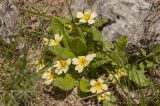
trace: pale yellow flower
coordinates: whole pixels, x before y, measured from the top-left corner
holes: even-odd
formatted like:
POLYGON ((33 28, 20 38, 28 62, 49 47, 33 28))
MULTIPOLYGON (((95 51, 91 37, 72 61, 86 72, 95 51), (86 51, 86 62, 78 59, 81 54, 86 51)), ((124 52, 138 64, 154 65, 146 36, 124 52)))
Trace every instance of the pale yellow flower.
POLYGON ((104 85, 104 81, 100 78, 98 78, 96 82, 96 80, 91 80, 90 83, 91 87, 92 86, 90 90, 92 93, 97 93, 95 92, 100 93, 104 91, 102 90, 108 90, 108 87, 105 83, 104 85))
POLYGON ((43 43, 44 45, 48 45, 49 43, 49 39, 45 38, 43 38, 43 43))
POLYGON ((60 45, 60 43, 62 39, 63 36, 58 35, 60 34, 55 34, 54 39, 50 40, 50 46, 55 45, 53 46, 60 45))
POLYGON ((81 23, 85 23, 92 24, 96 21, 93 19, 95 19, 97 15, 94 11, 93 13, 92 11, 87 9, 87 10, 84 11, 84 13, 80 12, 78 12, 76 13, 76 17, 80 19, 79 22, 81 23))
POLYGON ((70 33, 73 29, 73 26, 72 25, 68 25, 69 31, 70 33))
POLYGON ((110 101, 110 98, 111 92, 107 91, 109 92, 106 92, 102 94, 97 97, 99 102, 105 100, 110 101))
POLYGON ((121 69, 117 70, 116 76, 117 74, 118 78, 122 78, 120 77, 126 76, 126 74, 124 70, 125 69, 121 69))
POLYGON ((41 71, 45 66, 44 61, 43 63, 43 59, 42 61, 39 61, 35 64, 37 64, 36 67, 37 65, 36 69, 37 67, 37 73, 40 69, 41 71))
POLYGON ((117 70, 115 74, 111 75, 113 74, 109 74, 108 79, 111 80, 114 84, 116 81, 117 80, 118 80, 122 77, 127 75, 124 70, 125 69, 121 69, 117 70))
POLYGON ((72 60, 72 64, 76 65, 75 70, 77 70, 80 74, 83 70, 85 66, 86 67, 96 56, 96 54, 90 54, 86 56, 78 56, 78 58, 73 58, 72 60))
POLYGON ((44 45, 55 46, 60 45, 61 39, 62 41, 63 36, 58 35, 60 34, 55 34, 54 37, 54 39, 51 39, 43 38, 43 43, 44 45))
POLYGON ((69 60, 62 60, 56 61, 54 66, 52 66, 56 68, 55 72, 59 75, 63 73, 67 73, 67 72, 69 68, 70 63, 71 65, 71 59, 67 59, 69 60))
POLYGON ((55 71, 51 68, 50 68, 45 72, 43 73, 41 78, 45 80, 44 82, 46 85, 50 85, 53 81, 55 79, 56 75, 55 71))

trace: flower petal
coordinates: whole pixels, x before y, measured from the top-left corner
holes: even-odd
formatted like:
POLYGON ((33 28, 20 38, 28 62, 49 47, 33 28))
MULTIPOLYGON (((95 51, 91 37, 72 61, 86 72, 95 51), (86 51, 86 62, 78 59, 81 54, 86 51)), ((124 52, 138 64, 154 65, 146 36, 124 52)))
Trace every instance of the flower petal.
POLYGON ((104 91, 101 89, 97 89, 97 93, 100 93, 104 91))
POLYGON ((111 92, 107 92, 104 94, 108 95, 111 95, 111 92))
POLYGON ((91 86, 93 86, 97 83, 96 80, 91 80, 90 83, 91 86))
POLYGON ((75 70, 76 70, 80 73, 83 71, 84 67, 83 67, 79 65, 78 64, 75 68, 75 70))
POLYGON ((96 57, 96 54, 88 54, 85 58, 86 60, 90 62, 91 61, 96 57))
POLYGON ((56 61, 54 66, 53 64, 53 67, 59 67, 59 61, 56 61))
POLYGON ((71 59, 67 59, 69 60, 66 60, 68 66, 69 65, 71 64, 71 59))
POLYGON ((46 80, 43 82, 47 85, 50 85, 51 84, 53 80, 46 80))
POLYGON ((84 19, 80 19, 79 22, 81 23, 85 23, 88 22, 84 19))
POLYGON ((63 68, 63 72, 66 73, 67 73, 67 72, 69 68, 68 65, 64 70, 63 68))
POLYGON ((54 36, 55 40, 60 40, 61 38, 59 34, 55 34, 54 36))
POLYGON ((82 18, 83 17, 83 13, 81 12, 77 12, 76 15, 77 18, 82 18))
POLYGON ((90 62, 87 61, 84 66, 84 67, 88 66, 90 62))
POLYGON ((57 74, 59 75, 63 73, 63 70, 61 69, 59 70, 58 70, 57 74))
POLYGON ((84 12, 84 15, 91 15, 91 10, 90 9, 86 9, 84 12))
POLYGON ((108 90, 108 86, 106 84, 102 84, 102 89, 104 90, 108 90))
POLYGON ((88 20, 88 24, 90 24, 90 25, 94 23, 96 21, 92 19, 90 20, 88 20))
POLYGON ((91 19, 93 19, 97 17, 97 14, 94 12, 92 12, 90 16, 91 19))
POLYGON ((50 43, 50 46, 55 46, 59 44, 54 40, 53 39, 50 43))
POLYGON ((100 78, 99 77, 97 81, 100 83, 103 83, 105 81, 100 78))
POLYGON ((90 91, 93 93, 97 92, 95 91, 97 90, 93 87, 91 87, 90 91))
POLYGON ((77 58, 73 58, 72 60, 72 64, 77 65, 75 64, 79 64, 79 59, 77 58))
POLYGON ((44 72, 46 73, 43 73, 41 78, 44 79, 46 79, 48 76, 48 72, 44 72))

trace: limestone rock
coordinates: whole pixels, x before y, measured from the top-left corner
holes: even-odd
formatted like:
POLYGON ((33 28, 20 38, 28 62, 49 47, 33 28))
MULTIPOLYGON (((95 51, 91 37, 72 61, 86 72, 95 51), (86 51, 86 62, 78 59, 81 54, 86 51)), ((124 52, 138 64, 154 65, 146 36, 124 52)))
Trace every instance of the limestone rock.
MULTIPOLYGON (((133 44, 138 44, 140 40, 144 35, 144 29, 145 25, 144 20, 148 15, 150 11, 151 5, 152 4, 144 0, 88 0, 93 2, 92 10, 98 12, 96 13, 100 16, 105 16, 109 19, 110 19, 112 23, 111 24, 104 27, 103 30, 104 38, 108 40, 115 40, 118 36, 123 35, 128 35, 129 37, 129 42, 133 44)), ((85 9, 91 8, 92 7, 87 4, 87 0, 74 0, 71 6, 72 10, 77 11, 82 11, 85 9)), ((160 33, 160 25, 156 23, 155 25, 157 33, 160 33)), ((152 29, 154 29, 153 27, 152 29)))
POLYGON ((15 23, 17 19, 18 12, 17 9, 12 0, 0 0, 0 37, 3 37, 1 38, 5 40, 9 43, 10 42, 9 37, 12 36, 13 32, 13 29, 15 25, 15 23))

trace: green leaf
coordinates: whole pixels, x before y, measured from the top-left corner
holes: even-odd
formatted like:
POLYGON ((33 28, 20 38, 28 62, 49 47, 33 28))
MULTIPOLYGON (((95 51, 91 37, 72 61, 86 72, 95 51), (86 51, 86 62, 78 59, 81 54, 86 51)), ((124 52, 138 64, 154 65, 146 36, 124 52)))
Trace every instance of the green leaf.
POLYGON ((144 71, 142 70, 137 70, 136 66, 135 68, 134 66, 129 72, 129 79, 133 81, 138 85, 144 87, 142 86, 147 86, 149 83, 149 79, 145 77, 147 76, 144 75, 144 71))
POLYGON ((113 92, 110 96, 110 102, 116 102, 117 98, 113 95, 113 92))
POLYGON ((144 70, 145 66, 143 62, 142 61, 139 65, 140 69, 144 70))
POLYGON ((92 32, 93 40, 96 41, 102 41, 102 34, 96 27, 92 26, 92 32))
POLYGON ((115 45, 117 49, 124 50, 126 49, 128 41, 128 36, 121 36, 121 37, 117 39, 115 45))
POLYGON ((51 46, 47 49, 57 56, 61 57, 62 58, 74 58, 75 56, 73 52, 66 48, 65 48, 58 46, 51 46))
POLYGON ((76 52, 77 55, 81 55, 85 52, 87 51, 87 47, 85 41, 79 37, 75 37, 75 38, 71 40, 70 44, 69 48, 70 46, 70 50, 71 49, 75 52, 76 52))
POLYGON ((153 68, 154 67, 154 63, 151 61, 146 60, 145 62, 147 63, 146 67, 149 68, 153 68))
POLYGON ((141 52, 143 56, 146 56, 147 55, 146 50, 145 51, 142 47, 141 49, 141 52))
POLYGON ((113 52, 109 55, 112 61, 112 63, 113 63, 121 67, 124 67, 122 66, 126 65, 127 61, 128 62, 127 58, 125 54, 126 53, 120 50, 115 50, 117 51, 113 52))
POLYGON ((109 62, 110 60, 111 59, 107 56, 105 56, 105 58, 104 56, 102 60, 97 60, 90 65, 95 68, 100 67, 100 66, 105 64, 109 62))
POLYGON ((103 101, 103 106, 114 106, 116 105, 112 103, 106 100, 107 101, 103 101))
POLYGON ((102 26, 108 22, 108 21, 107 17, 102 17, 101 19, 97 20, 96 21, 94 24, 94 26, 99 28, 102 27, 104 27, 102 26))
POLYGON ((81 90, 81 91, 85 92, 89 92, 90 91, 89 88, 89 80, 84 78, 85 79, 81 79, 80 82, 80 86, 79 86, 81 90))
POLYGON ((74 88, 75 87, 77 82, 76 81, 76 80, 71 77, 72 76, 68 74, 66 75, 65 75, 64 79, 63 77, 59 77, 54 80, 54 85, 58 87, 63 90, 68 91, 74 88))
POLYGON ((154 44, 156 45, 152 45, 151 48, 151 52, 155 55, 160 55, 160 44, 154 44))
POLYGON ((113 43, 110 41, 104 41, 103 44, 103 51, 111 51, 111 50, 113 47, 113 43))

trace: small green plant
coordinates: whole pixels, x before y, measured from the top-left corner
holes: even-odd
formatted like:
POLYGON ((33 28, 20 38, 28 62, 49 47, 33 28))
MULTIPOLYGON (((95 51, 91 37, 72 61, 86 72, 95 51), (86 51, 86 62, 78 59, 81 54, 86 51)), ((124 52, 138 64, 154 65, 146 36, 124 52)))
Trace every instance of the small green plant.
MULTIPOLYGON (((160 62, 160 44, 154 44, 147 48, 140 48, 137 53, 130 53, 127 51, 128 45, 128 36, 123 35, 114 41, 104 40, 102 34, 101 29, 103 25, 107 23, 107 18, 103 17, 99 19, 96 19, 97 14, 88 9, 83 12, 78 12, 72 15, 72 19, 68 19, 60 17, 48 16, 44 14, 38 13, 28 10, 21 10, 38 16, 46 17, 49 21, 49 32, 47 32, 48 36, 42 36, 41 42, 43 43, 44 48, 43 48, 41 57, 35 65, 31 64, 27 57, 30 47, 25 47, 20 54, 20 56, 14 55, 17 45, 12 44, 6 48, 4 48, 8 50, 3 50, 2 57, 9 58, 7 57, 12 57, 12 59, 6 59, 5 63, 1 69, 7 71, 2 73, 2 83, 4 87, 3 100, 8 106, 26 105, 31 96, 31 95, 36 89, 37 82, 36 82, 40 75, 46 85, 51 86, 55 86, 65 91, 76 89, 80 97, 81 98, 77 100, 83 100, 93 98, 99 103, 105 106, 114 106, 120 98, 119 98, 115 89, 119 87, 124 94, 126 93, 124 89, 127 88, 128 91, 132 91, 137 90, 142 99, 140 101, 143 106, 145 99, 141 88, 147 87, 153 87, 153 85, 148 74, 147 75, 148 71, 159 66, 160 62)), ((129 92, 127 96, 127 105, 131 105, 134 101, 129 92)), ((39 33, 29 33, 28 31, 23 35, 33 35, 37 38, 38 37, 34 35, 42 35, 43 31, 39 33)), ((158 101, 157 97, 155 92, 160 92, 157 90, 152 89, 154 100, 158 101)), ((28 37, 25 36, 27 40, 28 37)))
POLYGON ((97 96, 99 102, 105 106, 112 105, 116 102, 116 96, 110 88, 114 85, 118 85, 121 87, 126 86, 127 88, 129 83, 131 85, 133 84, 137 87, 144 87, 152 83, 151 82, 150 79, 144 74, 149 70, 158 66, 160 62, 160 57, 159 59, 160 51, 160 45, 158 44, 152 46, 150 51, 148 52, 144 49, 140 50, 138 55, 133 53, 128 53, 126 50, 128 46, 128 37, 124 35, 120 37, 115 41, 104 41, 101 31, 99 30, 107 21, 104 20, 107 18, 102 18, 98 20, 95 20, 96 16, 96 13, 90 10, 86 10, 83 12, 77 12, 75 16, 73 16, 71 20, 59 17, 50 17, 50 36, 43 38, 43 43, 45 47, 42 57, 40 61, 37 65, 38 72, 42 73, 42 77, 45 81, 45 84, 50 85, 56 86, 63 90, 67 91, 72 89, 77 88, 78 91, 81 97, 85 97, 84 93, 90 95, 97 96))

